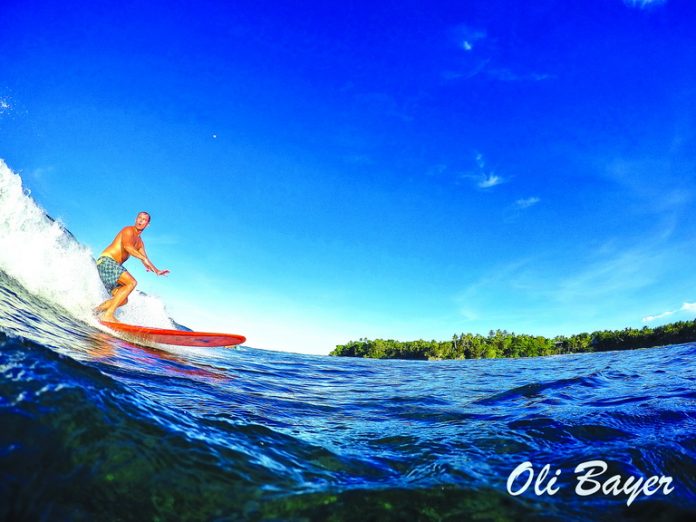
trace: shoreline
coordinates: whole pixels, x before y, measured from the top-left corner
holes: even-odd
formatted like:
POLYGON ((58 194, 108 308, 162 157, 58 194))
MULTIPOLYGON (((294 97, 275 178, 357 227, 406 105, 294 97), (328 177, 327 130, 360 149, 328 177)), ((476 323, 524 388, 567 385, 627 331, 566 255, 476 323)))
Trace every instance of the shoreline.
POLYGON ((628 328, 621 330, 605 330, 550 338, 525 334, 517 334, 503 330, 491 330, 487 336, 471 333, 455 335, 448 341, 425 340, 403 341, 363 338, 340 345, 330 352, 328 356, 383 359, 420 360, 436 360, 514 358, 629 350, 687 343, 696 341, 696 319, 689 321, 681 321, 667 324, 654 328, 644 327, 640 329, 628 328))

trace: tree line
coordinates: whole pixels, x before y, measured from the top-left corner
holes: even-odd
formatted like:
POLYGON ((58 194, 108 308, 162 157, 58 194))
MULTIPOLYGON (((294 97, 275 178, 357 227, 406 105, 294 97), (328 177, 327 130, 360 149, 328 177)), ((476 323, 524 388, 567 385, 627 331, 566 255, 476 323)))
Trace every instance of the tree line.
POLYGON ((450 341, 420 340, 406 342, 380 339, 371 340, 364 338, 338 346, 329 354, 332 356, 422 360, 463 359, 527 357, 572 353, 635 349, 696 341, 696 320, 676 322, 653 328, 644 327, 640 329, 630 328, 615 331, 605 330, 568 336, 557 336, 553 338, 523 334, 517 334, 503 330, 491 330, 487 336, 468 333, 455 334, 450 341))

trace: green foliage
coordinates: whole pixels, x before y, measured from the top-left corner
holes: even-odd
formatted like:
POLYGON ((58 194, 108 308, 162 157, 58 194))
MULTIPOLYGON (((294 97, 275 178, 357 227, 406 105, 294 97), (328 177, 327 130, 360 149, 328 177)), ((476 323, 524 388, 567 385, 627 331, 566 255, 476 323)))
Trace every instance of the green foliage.
POLYGON ((371 340, 364 338, 337 347, 330 355, 334 356, 421 360, 442 359, 472 359, 506 357, 526 357, 586 352, 633 349, 696 341, 696 320, 672 323, 652 329, 647 327, 641 329, 629 328, 618 331, 607 330, 573 335, 569 337, 559 336, 549 339, 545 337, 511 333, 504 330, 491 330, 486 338, 479 334, 454 334, 451 341, 419 340, 406 342, 379 339, 371 340))

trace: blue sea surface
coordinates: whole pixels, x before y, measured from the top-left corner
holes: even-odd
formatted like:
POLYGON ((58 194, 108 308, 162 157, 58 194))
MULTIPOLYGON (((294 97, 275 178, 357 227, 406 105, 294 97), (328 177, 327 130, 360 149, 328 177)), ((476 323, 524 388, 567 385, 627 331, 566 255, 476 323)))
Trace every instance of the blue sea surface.
POLYGON ((696 517, 696 344, 629 351, 523 359, 422 362, 351 359, 283 353, 242 347, 236 349, 150 348, 131 344, 70 317, 64 310, 30 293, 18 282, 0 270, 0 520, 662 520, 681 520, 696 517), (674 491, 640 496, 627 506, 628 495, 577 495, 575 466, 591 460, 604 460, 609 468, 603 478, 671 476, 674 491), (526 461, 532 462, 536 478, 544 465, 550 464, 549 479, 558 470, 556 495, 536 495, 532 487, 516 497, 507 492, 507 480, 514 468, 526 461))

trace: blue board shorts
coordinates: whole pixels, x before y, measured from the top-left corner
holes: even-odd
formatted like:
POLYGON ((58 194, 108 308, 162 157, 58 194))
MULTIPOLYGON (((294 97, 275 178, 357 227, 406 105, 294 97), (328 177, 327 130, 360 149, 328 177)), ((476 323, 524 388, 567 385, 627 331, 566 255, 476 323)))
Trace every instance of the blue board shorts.
POLYGON ((108 291, 111 292, 118 286, 117 282, 119 278, 126 270, 123 266, 110 257, 106 256, 100 256, 96 262, 98 272, 101 280, 108 291))

